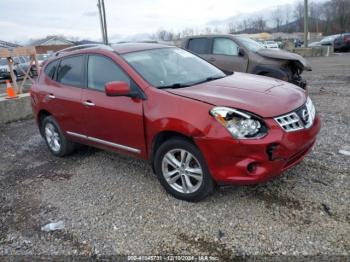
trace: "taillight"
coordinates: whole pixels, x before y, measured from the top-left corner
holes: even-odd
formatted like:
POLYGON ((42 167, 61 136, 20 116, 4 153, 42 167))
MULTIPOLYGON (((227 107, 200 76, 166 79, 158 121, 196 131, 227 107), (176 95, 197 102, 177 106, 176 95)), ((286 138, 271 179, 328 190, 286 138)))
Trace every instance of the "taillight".
POLYGON ((348 43, 350 39, 349 40, 349 36, 345 36, 344 39, 344 43, 347 44, 348 43))

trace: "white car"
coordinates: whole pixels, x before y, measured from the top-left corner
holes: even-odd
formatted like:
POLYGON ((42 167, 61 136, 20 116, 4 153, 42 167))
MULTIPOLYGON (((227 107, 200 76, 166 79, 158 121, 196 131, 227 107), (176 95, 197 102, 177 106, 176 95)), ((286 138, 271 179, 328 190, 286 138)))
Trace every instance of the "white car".
POLYGON ((266 48, 277 49, 279 48, 278 44, 274 41, 266 41, 265 40, 264 45, 266 48))

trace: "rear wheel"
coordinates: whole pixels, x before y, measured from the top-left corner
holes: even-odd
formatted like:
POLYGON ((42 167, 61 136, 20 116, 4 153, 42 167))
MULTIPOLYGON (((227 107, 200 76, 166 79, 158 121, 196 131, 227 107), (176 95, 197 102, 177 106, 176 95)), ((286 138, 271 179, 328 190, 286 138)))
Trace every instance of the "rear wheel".
POLYGON ((179 199, 189 201, 198 201, 204 198, 212 192, 214 184, 203 157, 201 153, 195 145, 189 141, 180 138, 176 138, 165 142, 160 146, 155 155, 155 170, 159 180, 168 193, 179 199))
POLYGON ((75 147, 74 143, 71 142, 66 139, 58 124, 55 119, 51 116, 46 116, 41 123, 42 133, 49 149, 53 155, 63 157, 61 156, 67 155, 73 152, 75 147))

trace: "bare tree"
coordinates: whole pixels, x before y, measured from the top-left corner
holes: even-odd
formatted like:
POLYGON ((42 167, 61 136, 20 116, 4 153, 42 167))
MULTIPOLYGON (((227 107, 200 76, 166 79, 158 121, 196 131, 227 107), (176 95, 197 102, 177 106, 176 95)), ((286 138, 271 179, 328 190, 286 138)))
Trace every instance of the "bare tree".
POLYGON ((194 29, 192 28, 184 28, 186 29, 182 30, 182 34, 181 34, 182 36, 180 37, 186 37, 194 35, 194 29))
POLYGON ((311 20, 309 24, 310 30, 311 31, 319 32, 320 31, 320 27, 319 22, 321 18, 323 3, 320 3, 312 2, 309 4, 310 16, 310 20, 311 20))
POLYGON ((235 26, 233 22, 230 22, 228 25, 228 33, 231 34, 235 33, 236 31, 236 30, 235 26))
POLYGON ((291 6, 289 3, 284 10, 283 14, 284 18, 284 25, 288 25, 290 23, 291 15, 291 11, 290 13, 291 7, 291 6))
POLYGON ((303 26, 304 10, 304 4, 301 2, 299 2, 295 5, 294 10, 294 17, 296 20, 298 24, 298 31, 302 31, 303 26))
POLYGON ((158 30, 156 34, 157 38, 164 41, 166 36, 167 32, 166 30, 158 30))
POLYGON ((331 0, 332 5, 334 12, 334 21, 337 28, 335 29, 340 33, 342 33, 349 29, 350 17, 350 1, 348 0, 331 0))
POLYGON ((275 25, 277 32, 280 32, 280 28, 283 22, 283 13, 281 7, 277 7, 273 12, 272 17, 275 24, 275 25))
POLYGON ((259 32, 264 32, 266 28, 266 20, 261 16, 253 20, 253 26, 254 30, 257 30, 259 32))
POLYGON ((211 27, 206 27, 205 30, 206 35, 207 34, 211 34, 212 32, 212 31, 211 27))

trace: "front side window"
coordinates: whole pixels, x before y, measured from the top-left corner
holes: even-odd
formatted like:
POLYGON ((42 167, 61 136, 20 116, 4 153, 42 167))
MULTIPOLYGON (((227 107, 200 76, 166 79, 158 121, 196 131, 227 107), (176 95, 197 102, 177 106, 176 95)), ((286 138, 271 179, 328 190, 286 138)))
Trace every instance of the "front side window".
POLYGON ((64 58, 62 59, 57 73, 57 81, 63 84, 68 85, 82 87, 83 85, 83 76, 84 60, 84 56, 72 56, 74 57, 70 57, 64 58))
POLYGON ((131 87, 130 79, 120 68, 117 64, 110 59, 99 55, 90 55, 88 61, 88 87, 95 90, 104 91, 106 83, 116 81, 122 81, 128 83, 131 87))
POLYGON ((57 69, 58 64, 58 60, 57 60, 55 61, 54 61, 50 63, 45 67, 44 72, 49 78, 54 79, 54 76, 57 69))
POLYGON ((141 51, 124 54, 123 57, 145 80, 155 87, 160 88, 178 88, 213 80, 217 78, 225 77, 225 74, 220 70, 197 56, 178 48, 168 47, 170 48, 164 48, 141 51))
POLYGON ((239 46, 234 42, 230 39, 226 38, 215 38, 213 44, 213 54, 219 55, 223 55, 238 56, 238 54, 239 46))

